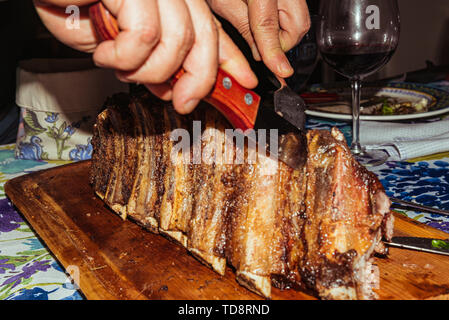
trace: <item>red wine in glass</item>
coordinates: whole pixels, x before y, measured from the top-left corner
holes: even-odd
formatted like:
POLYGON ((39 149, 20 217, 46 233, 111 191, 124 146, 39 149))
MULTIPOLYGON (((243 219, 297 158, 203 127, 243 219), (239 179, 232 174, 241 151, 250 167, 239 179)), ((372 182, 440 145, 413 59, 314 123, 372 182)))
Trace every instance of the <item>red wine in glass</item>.
POLYGON ((337 72, 348 78, 351 82, 352 96, 353 139, 351 145, 351 151, 359 162, 368 166, 379 165, 386 161, 388 155, 383 150, 367 150, 361 146, 359 137, 360 129, 360 108, 361 80, 367 76, 377 71, 389 61, 398 45, 400 29, 399 10, 396 0, 321 0, 319 10, 317 32, 317 41, 319 50, 323 59, 327 63, 337 72))
POLYGON ((395 50, 387 47, 377 46, 368 46, 367 48, 363 49, 358 46, 350 46, 348 47, 333 47, 321 52, 322 58, 336 71, 344 76, 349 78, 358 77, 363 78, 375 72, 382 67, 389 61, 395 50))

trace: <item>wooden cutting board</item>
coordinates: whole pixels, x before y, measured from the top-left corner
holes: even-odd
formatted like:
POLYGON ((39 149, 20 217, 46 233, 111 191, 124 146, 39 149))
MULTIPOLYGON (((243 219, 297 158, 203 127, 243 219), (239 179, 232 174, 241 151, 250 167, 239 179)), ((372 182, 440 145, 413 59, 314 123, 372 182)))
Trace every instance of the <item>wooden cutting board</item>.
MULTIPOLYGON (((89 160, 33 173, 10 180, 5 184, 5 191, 8 196, 56 258, 68 270, 79 270, 79 288, 88 299, 262 299, 257 295, 238 285, 232 270, 228 268, 225 276, 221 277, 195 259, 182 247, 158 235, 154 235, 130 221, 124 221, 107 207, 94 193, 88 181, 89 160)), ((380 287, 377 291, 381 299, 449 299, 449 256, 446 256, 401 249, 391 248, 389 258, 376 258, 375 262, 380 270, 380 287)), ((448 234, 397 214, 395 226, 395 235, 447 238, 448 234)), ((305 293, 292 290, 280 290, 273 288, 272 299, 315 299, 305 293)))

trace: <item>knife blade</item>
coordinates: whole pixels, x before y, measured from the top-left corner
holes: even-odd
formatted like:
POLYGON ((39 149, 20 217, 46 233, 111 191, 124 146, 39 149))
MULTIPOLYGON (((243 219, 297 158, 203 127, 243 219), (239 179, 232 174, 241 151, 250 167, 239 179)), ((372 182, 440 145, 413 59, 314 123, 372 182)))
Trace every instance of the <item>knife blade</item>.
POLYGON ((403 200, 391 197, 390 196, 390 200, 394 203, 397 203, 392 205, 392 207, 397 207, 410 210, 418 210, 418 211, 449 216, 449 211, 432 207, 426 206, 413 202, 403 200))
POLYGON ((390 242, 385 242, 388 246, 420 251, 424 252, 440 254, 445 255, 449 255, 449 239, 440 239, 419 237, 399 236, 397 237, 393 237, 390 242))
POLYGON ((259 92, 264 93, 263 100, 265 106, 273 108, 276 113, 301 130, 305 131, 306 113, 305 114, 306 106, 305 101, 302 96, 295 92, 289 87, 284 79, 279 77, 274 74, 262 63, 253 64, 257 70, 257 74, 260 80, 259 87, 259 92))
MULTIPOLYGON (((301 168, 307 158, 307 146, 305 132, 305 104, 301 97, 282 85, 274 96, 261 98, 257 93, 242 86, 229 74, 219 68, 216 82, 212 91, 203 99, 223 114, 235 129, 240 129, 242 134, 249 139, 254 139, 255 135, 247 134, 249 129, 257 131, 264 129, 266 133, 265 147, 271 157, 280 160, 295 169, 301 168), (276 142, 277 148, 273 147, 272 142, 276 142)), ((100 1, 90 6, 89 15, 99 40, 114 40, 120 31, 116 20, 100 1)), ((181 68, 171 79, 172 86, 186 72, 181 68)))

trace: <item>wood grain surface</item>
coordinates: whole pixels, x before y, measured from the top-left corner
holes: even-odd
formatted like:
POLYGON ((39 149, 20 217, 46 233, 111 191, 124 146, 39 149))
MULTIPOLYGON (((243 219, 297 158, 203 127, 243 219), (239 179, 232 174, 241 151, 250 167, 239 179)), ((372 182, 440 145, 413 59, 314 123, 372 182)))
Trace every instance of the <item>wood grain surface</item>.
MULTIPOLYGON (((195 259, 182 247, 161 236, 150 233, 131 221, 124 221, 107 207, 94 193, 88 181, 89 161, 83 161, 22 176, 8 181, 5 186, 6 194, 60 263, 67 269, 79 268, 79 287, 87 299, 263 299, 236 283, 234 272, 229 267, 223 278, 195 259)), ((375 263, 380 269, 380 286, 376 291, 381 299, 449 299, 449 256, 440 255, 395 248, 390 248, 390 255, 386 258, 375 258, 375 263)), ((403 235, 442 238, 448 238, 448 234, 397 214, 395 226, 395 235, 403 235)), ((273 288, 272 299, 315 299, 304 292, 292 290, 280 290, 273 288)))

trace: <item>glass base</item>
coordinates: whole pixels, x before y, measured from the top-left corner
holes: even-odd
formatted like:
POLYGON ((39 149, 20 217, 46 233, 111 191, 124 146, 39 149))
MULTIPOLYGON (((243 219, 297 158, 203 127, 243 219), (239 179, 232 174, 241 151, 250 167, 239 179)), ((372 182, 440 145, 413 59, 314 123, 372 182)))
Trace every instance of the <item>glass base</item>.
POLYGON ((364 148, 356 148, 351 150, 356 160, 361 164, 366 167, 371 167, 378 166, 383 164, 387 161, 388 157, 388 153, 386 151, 379 149, 371 149, 367 150, 364 148))

